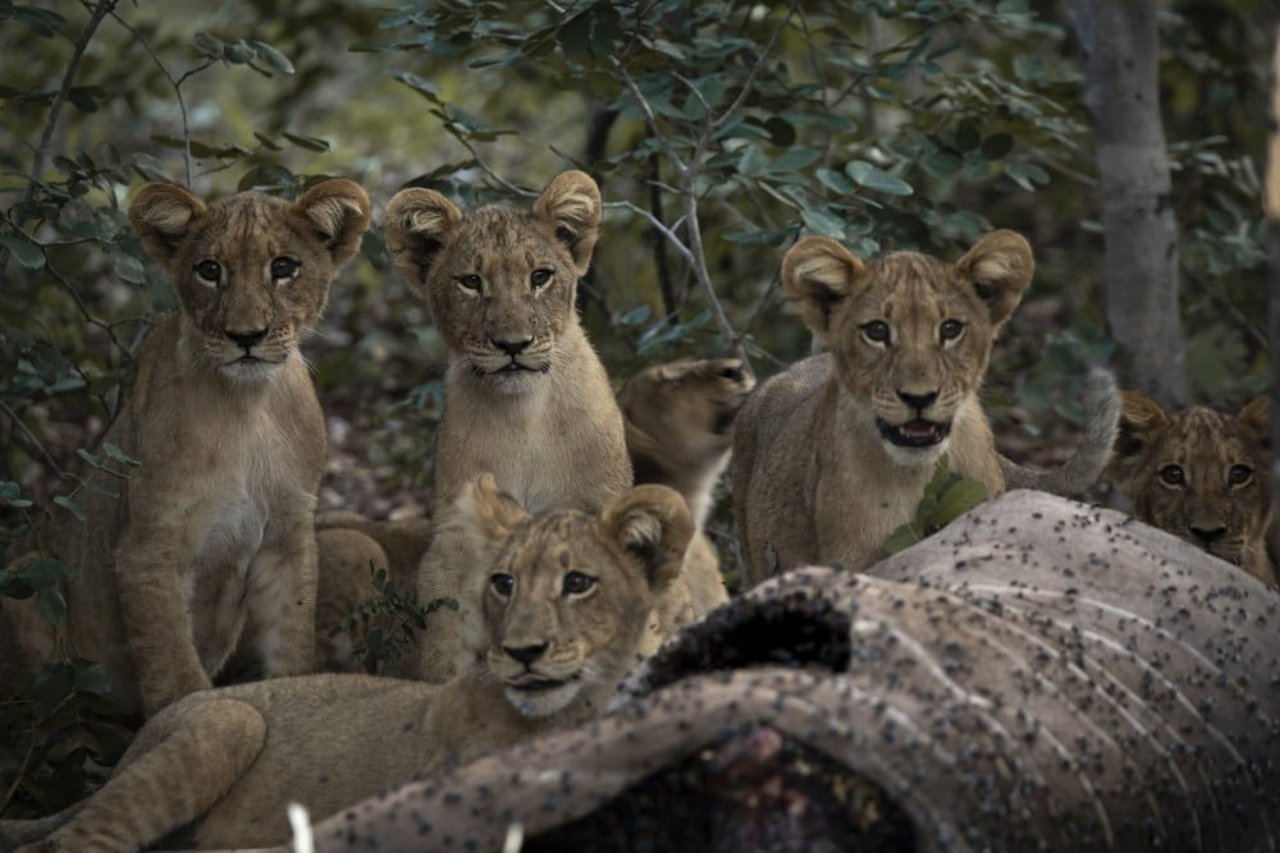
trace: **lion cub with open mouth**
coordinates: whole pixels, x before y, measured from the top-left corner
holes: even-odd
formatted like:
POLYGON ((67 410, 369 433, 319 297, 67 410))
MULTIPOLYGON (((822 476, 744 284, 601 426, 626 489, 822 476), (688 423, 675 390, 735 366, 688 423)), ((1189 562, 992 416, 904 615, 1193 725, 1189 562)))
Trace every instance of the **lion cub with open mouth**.
POLYGON ((442 686, 352 674, 306 676, 204 691, 165 709, 145 726, 104 788, 83 803, 44 821, 0 823, 0 848, 38 837, 59 826, 36 850, 129 851, 160 841, 185 847, 218 848, 280 844, 290 836, 284 807, 297 800, 318 820, 394 784, 482 750, 504 746, 544 730, 580 722, 601 712, 635 657, 655 597, 678 577, 694 524, 683 499, 666 486, 646 485, 629 490, 598 516, 567 508, 532 517, 499 491, 491 474, 467 485, 449 514, 476 554, 491 554, 482 611, 489 640, 486 665, 442 686))

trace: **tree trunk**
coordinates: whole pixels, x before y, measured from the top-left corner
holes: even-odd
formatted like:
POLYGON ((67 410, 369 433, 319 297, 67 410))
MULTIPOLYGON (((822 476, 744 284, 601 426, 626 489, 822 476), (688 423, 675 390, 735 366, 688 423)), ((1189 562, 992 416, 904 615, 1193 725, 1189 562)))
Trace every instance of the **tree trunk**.
POLYGON ((1158 85, 1158 0, 1070 0, 1069 9, 1082 50, 1086 100, 1094 129, 1101 186, 1105 250, 1103 274, 1106 289, 1108 323, 1119 348, 1121 381, 1151 395, 1168 408, 1187 404, 1184 333, 1179 307, 1177 232, 1171 200, 1171 182, 1160 109, 1158 85))
POLYGON ((775 848, 887 849, 953 850, 1114 849, 1269 850, 1280 845, 1280 648, 1280 596, 1246 573, 1132 517, 1038 492, 1014 491, 980 506, 939 533, 859 575, 819 568, 802 569, 768 582, 688 628, 627 680, 616 710, 593 724, 547 735, 352 807, 315 826, 316 851, 416 850, 450 836, 454 847, 492 850, 647 849, 712 851, 775 848))

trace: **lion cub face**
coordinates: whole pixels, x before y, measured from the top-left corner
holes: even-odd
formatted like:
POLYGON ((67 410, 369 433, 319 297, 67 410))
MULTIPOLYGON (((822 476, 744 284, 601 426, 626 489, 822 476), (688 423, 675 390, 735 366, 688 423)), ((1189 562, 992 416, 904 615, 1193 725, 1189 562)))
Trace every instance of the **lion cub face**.
POLYGON ((197 360, 231 380, 248 382, 267 378, 296 353, 300 335, 311 326, 326 304, 329 285, 357 249, 370 220, 370 203, 363 189, 352 181, 340 179, 321 182, 293 202, 255 192, 242 192, 209 206, 177 184, 153 183, 141 188, 130 207, 130 218, 149 255, 167 269, 194 336, 187 342, 197 360))
POLYGON ((502 393, 521 393, 536 387, 540 376, 556 368, 557 346, 567 326, 577 323, 574 307, 577 281, 589 268, 602 214, 602 201, 595 182, 583 172, 571 171, 557 175, 528 212, 496 204, 465 213, 436 191, 406 188, 387 205, 386 242, 411 288, 429 302, 437 326, 459 362, 476 377, 502 393))
POLYGON ((1255 561, 1265 560, 1265 537, 1271 514, 1268 439, 1270 430, 1267 398, 1259 397, 1231 416, 1199 405, 1170 416, 1154 400, 1137 391, 1123 391, 1120 430, 1109 472, 1118 488, 1133 501, 1136 517, 1174 534, 1223 559, 1253 571, 1255 561))
POLYGON ((666 477, 666 470, 640 471, 647 464, 655 469, 668 467, 700 469, 717 466, 732 447, 731 429, 737 413, 755 385, 755 379, 737 358, 678 361, 646 368, 629 379, 619 394, 619 403, 625 417, 628 441, 638 480, 666 477))
POLYGON ((857 410, 893 457, 906 464, 931 464, 945 450, 953 420, 961 403, 976 392, 986 371, 995 335, 1017 306, 1032 277, 1035 262, 1026 240, 1014 232, 1002 230, 986 235, 954 265, 915 252, 896 252, 864 263, 834 240, 817 236, 800 240, 784 257, 781 279, 809 328, 831 349, 841 383, 853 400, 857 410))
POLYGON ((653 602, 677 577, 694 528, 683 498, 667 487, 647 484, 628 491, 598 517, 566 508, 531 517, 510 498, 500 493, 492 476, 487 473, 467 486, 456 505, 479 554, 496 551, 484 596, 483 609, 489 644, 486 662, 491 673, 503 683, 506 697, 521 713, 538 718, 559 712, 586 690, 610 690, 634 660, 653 602))

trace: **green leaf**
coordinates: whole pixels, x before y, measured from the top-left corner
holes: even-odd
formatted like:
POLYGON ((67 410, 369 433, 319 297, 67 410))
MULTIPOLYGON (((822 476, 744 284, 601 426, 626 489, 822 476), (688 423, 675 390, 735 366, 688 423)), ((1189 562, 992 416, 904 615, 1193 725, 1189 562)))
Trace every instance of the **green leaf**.
POLYGON ((196 46, 204 55, 216 58, 221 58, 223 54, 224 44, 220 39, 206 32, 197 32, 194 37, 194 42, 196 46))
POLYGON ((52 503, 65 509, 77 518, 81 522, 85 522, 87 517, 83 510, 72 498, 62 495, 52 497, 52 503))
POLYGON ((1050 175, 1042 168, 1035 164, 1020 160, 1005 161, 1003 173, 1026 191, 1035 191, 1035 184, 1048 184, 1050 175))
POLYGON ((119 447, 109 442, 103 442, 100 449, 107 458, 131 467, 136 467, 142 464, 139 460, 133 458, 124 453, 119 447))
POLYGON ((39 591, 36 598, 37 608, 46 621, 55 626, 60 626, 64 621, 67 609, 66 602, 60 591, 55 588, 51 587, 39 591))
POLYGON ((253 40, 248 43, 261 60, 270 67, 287 75, 295 74, 295 68, 288 58, 274 47, 261 41, 253 40))
POLYGON ((243 39, 238 39, 236 42, 224 45, 222 53, 224 58, 228 61, 234 64, 246 64, 252 61, 257 54, 243 39))
POLYGON ((23 567, 12 575, 28 584, 33 590, 42 590, 53 586, 67 577, 66 567, 61 561, 50 557, 41 557, 23 567))
POLYGON ((801 213, 802 220, 807 228, 820 235, 839 239, 843 237, 845 232, 845 226, 842 219, 826 211, 815 208, 805 208, 801 213))
POLYGON ((106 671, 99 663, 78 658, 73 664, 73 682, 75 689, 79 692, 104 696, 110 694, 110 681, 106 671))
POLYGON ((768 172, 775 174, 780 174, 799 171, 807 168, 821 158, 821 152, 814 149, 800 147, 791 149, 769 163, 768 172))
POLYGON ((7 248, 23 268, 30 269, 41 269, 45 263, 45 256, 41 247, 29 241, 24 237, 17 235, 7 235, 0 235, 0 244, 7 248))
POLYGON ((825 168, 816 169, 815 175, 820 182, 829 189, 840 195, 852 194, 856 188, 853 182, 843 173, 825 168))
POLYGON ((21 498, 21 487, 17 482, 11 481, 4 481, 0 483, 0 500, 10 507, 17 508, 24 508, 32 506, 32 501, 21 498))
POLYGON ((923 533, 916 522, 907 522, 893 531, 885 541, 882 547, 889 554, 897 553, 918 542, 923 538, 923 533))
MULTIPOLYGON (((42 37, 53 37, 65 22, 65 17, 53 11, 32 7, 22 7, 14 6, 8 10, 13 18, 42 37)), ((0 10, 0 20, 3 20, 3 10, 0 10)))
POLYGON ((738 163, 738 171, 745 175, 758 175, 764 172, 767 167, 767 161, 761 149, 755 145, 745 145, 743 154, 738 163))
POLYGON ((909 183, 886 172, 871 164, 864 161, 850 161, 845 168, 845 172, 855 183, 868 189, 887 194, 904 196, 913 194, 913 189, 909 183))
POLYGON ((652 312, 648 304, 642 304, 621 315, 617 320, 617 324, 624 327, 639 325, 649 320, 652 312))
POLYGON ((987 496, 986 488, 976 480, 960 476, 944 490, 928 520, 928 526, 935 530, 940 529, 986 500, 987 496))
POLYGON ((282 136, 289 141, 298 146, 316 152, 327 152, 330 148, 330 143, 326 140, 320 138, 300 135, 287 132, 282 132, 282 136))

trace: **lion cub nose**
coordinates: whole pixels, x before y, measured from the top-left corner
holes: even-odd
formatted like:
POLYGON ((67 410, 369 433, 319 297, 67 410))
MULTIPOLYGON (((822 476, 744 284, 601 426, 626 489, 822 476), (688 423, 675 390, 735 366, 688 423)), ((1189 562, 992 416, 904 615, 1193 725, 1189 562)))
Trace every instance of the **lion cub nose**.
POLYGON ((528 666, 541 657, 548 647, 547 643, 517 647, 503 646, 503 651, 510 657, 518 662, 528 666))
POLYGON ((1210 528, 1191 526, 1190 531, 1195 538, 1204 545, 1207 546, 1220 539, 1226 534, 1226 526, 1221 526, 1210 528))
POLYGON ((923 394, 912 394, 899 390, 897 393, 901 400, 910 407, 918 411, 922 411, 931 405, 938 399, 938 392, 931 392, 923 394))
POLYGON ((234 331, 230 329, 224 329, 224 335, 235 343, 243 348, 248 349, 261 342, 267 335, 269 329, 265 327, 260 329, 249 331, 234 331))
POLYGON ((513 357, 525 350, 532 341, 532 337, 514 341, 504 340, 490 337, 491 343, 497 348, 503 351, 508 355, 513 357))

